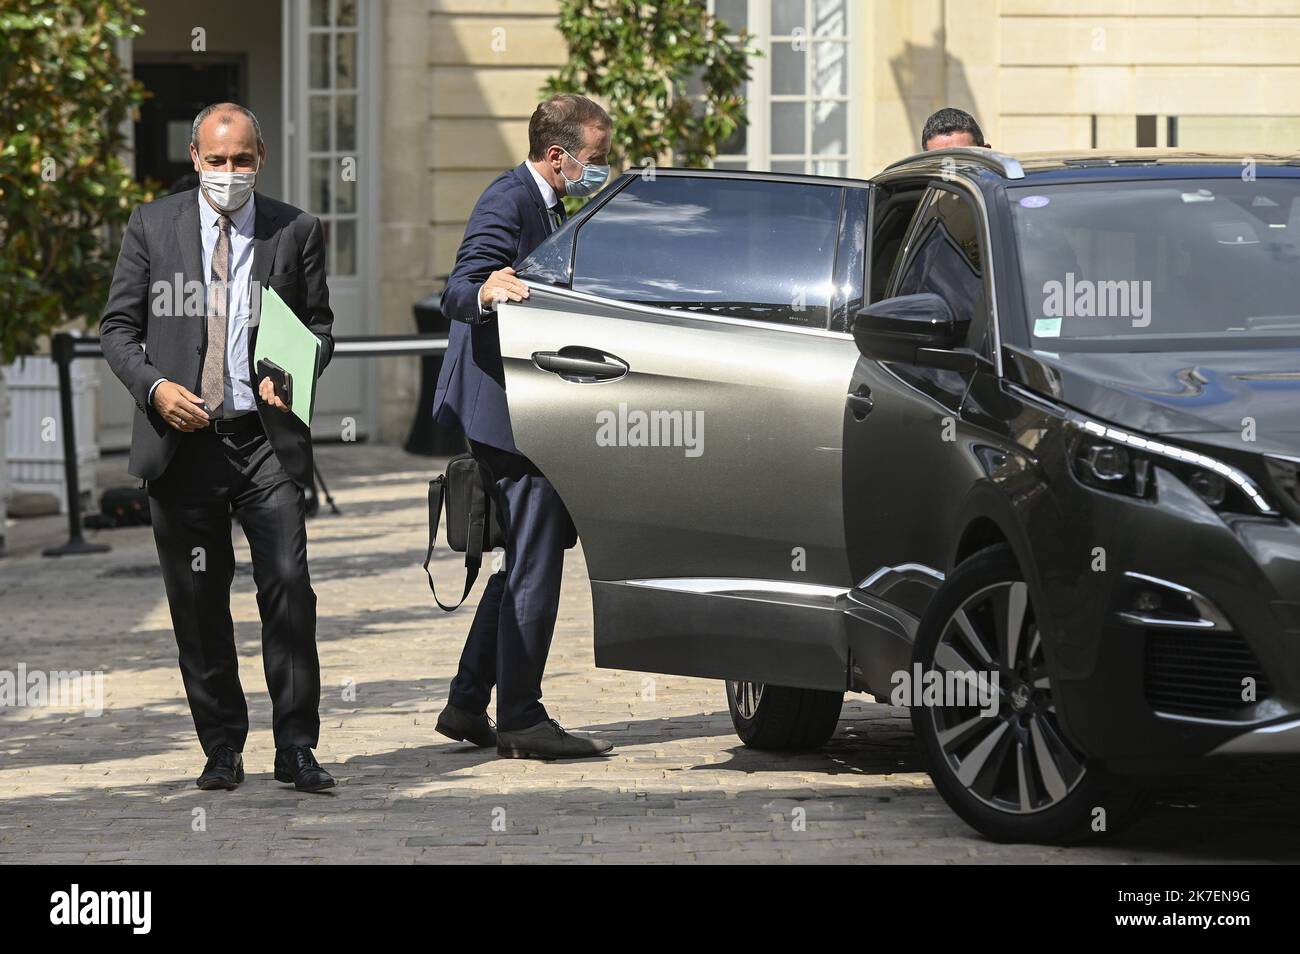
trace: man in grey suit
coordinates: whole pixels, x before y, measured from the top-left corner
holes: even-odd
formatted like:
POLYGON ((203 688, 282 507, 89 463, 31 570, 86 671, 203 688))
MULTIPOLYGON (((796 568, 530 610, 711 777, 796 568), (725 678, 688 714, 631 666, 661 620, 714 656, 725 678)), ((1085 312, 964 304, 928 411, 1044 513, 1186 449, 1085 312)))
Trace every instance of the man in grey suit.
POLYGON ((204 108, 194 120, 190 153, 201 186, 136 208, 127 226, 100 328, 103 355, 137 403, 128 471, 148 485, 153 528, 178 647, 183 682, 206 764, 196 783, 202 789, 234 789, 244 778, 242 752, 248 730, 247 706, 238 675, 229 597, 234 568, 230 515, 237 512, 250 547, 261 620, 264 669, 273 707, 274 778, 306 791, 321 791, 336 784, 312 754, 319 736, 319 666, 315 641, 316 605, 307 566, 304 491, 313 482, 311 431, 285 406, 268 377, 258 381, 252 363, 261 286, 270 286, 321 341, 321 369, 330 361, 333 345, 321 222, 315 217, 253 191, 267 152, 256 117, 240 105, 221 103, 204 108))

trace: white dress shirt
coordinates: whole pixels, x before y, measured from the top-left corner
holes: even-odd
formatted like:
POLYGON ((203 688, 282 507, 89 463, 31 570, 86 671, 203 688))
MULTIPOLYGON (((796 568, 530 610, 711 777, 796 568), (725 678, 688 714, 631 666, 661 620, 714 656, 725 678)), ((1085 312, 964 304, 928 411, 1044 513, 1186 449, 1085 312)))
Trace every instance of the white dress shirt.
MULTIPOLYGON (((256 198, 255 193, 243 206, 231 213, 229 273, 230 283, 227 312, 227 327, 223 405, 214 413, 227 417, 242 412, 256 410, 256 404, 248 373, 248 332, 256 198)), ((212 261, 219 236, 219 214, 199 191, 197 198, 200 214, 203 279, 206 293, 210 291, 212 261)), ((151 405, 155 388, 166 378, 161 378, 150 387, 149 400, 151 405)))

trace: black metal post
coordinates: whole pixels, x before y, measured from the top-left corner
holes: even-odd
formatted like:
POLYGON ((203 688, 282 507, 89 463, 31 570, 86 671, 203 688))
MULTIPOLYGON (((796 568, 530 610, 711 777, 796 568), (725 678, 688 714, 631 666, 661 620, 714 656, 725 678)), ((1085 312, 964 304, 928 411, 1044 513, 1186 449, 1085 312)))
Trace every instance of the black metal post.
POLYGON ((58 366, 61 412, 61 434, 64 450, 65 478, 70 535, 68 542, 61 546, 43 550, 43 556, 56 556, 107 552, 112 548, 106 544, 86 542, 83 537, 77 454, 74 419, 74 403, 71 379, 71 364, 75 356, 75 338, 67 333, 58 333, 52 339, 52 356, 58 366))
MULTIPOLYGON (((445 356, 444 352, 426 354, 422 359, 420 391, 416 406, 414 420, 404 448, 407 452, 427 456, 454 456, 469 448, 465 438, 459 431, 435 424, 432 417, 432 407, 438 379, 445 356)), ((435 293, 414 304, 413 310, 418 332, 423 336, 435 335, 445 338, 449 336, 451 320, 442 314, 439 293, 435 293)), ((449 276, 436 276, 435 281, 444 283, 449 276)))

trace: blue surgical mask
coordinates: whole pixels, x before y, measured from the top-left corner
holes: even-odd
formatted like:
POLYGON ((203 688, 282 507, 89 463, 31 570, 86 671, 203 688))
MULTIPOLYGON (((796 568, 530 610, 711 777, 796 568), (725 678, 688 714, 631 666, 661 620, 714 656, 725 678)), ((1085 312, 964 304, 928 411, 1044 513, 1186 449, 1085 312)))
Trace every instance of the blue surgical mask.
POLYGON ((563 173, 563 164, 561 164, 560 173, 565 182, 565 190, 567 195, 573 197, 588 197, 601 189, 608 179, 610 169, 609 165, 583 164, 565 150, 561 150, 583 168, 582 176, 577 180, 571 180, 563 173))

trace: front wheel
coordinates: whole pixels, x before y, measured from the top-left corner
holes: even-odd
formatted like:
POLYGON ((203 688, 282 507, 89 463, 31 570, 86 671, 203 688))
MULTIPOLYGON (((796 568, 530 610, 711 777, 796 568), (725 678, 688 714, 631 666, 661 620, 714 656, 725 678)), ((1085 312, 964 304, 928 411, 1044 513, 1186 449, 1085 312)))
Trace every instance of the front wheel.
POLYGON ((745 745, 759 749, 795 751, 817 749, 826 743, 834 733, 843 703, 843 692, 776 686, 757 682, 727 681, 726 686, 729 709, 736 732, 745 745))
POLYGON ((1061 730, 1035 606, 1011 549, 997 546, 970 557, 951 574, 935 596, 920 624, 912 661, 933 693, 910 709, 914 730, 928 757, 932 781, 949 806, 976 830, 996 841, 1052 843, 1073 842, 1120 830, 1139 814, 1143 797, 1129 781, 1115 778, 1077 749, 1061 730))

